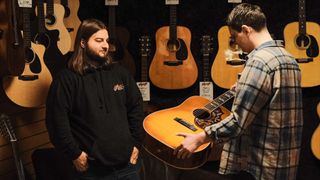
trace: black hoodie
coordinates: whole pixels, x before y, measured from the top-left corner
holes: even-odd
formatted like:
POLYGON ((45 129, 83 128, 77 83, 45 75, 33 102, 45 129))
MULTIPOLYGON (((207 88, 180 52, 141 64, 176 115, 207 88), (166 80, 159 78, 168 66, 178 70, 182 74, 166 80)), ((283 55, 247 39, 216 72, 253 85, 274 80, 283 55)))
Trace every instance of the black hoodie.
POLYGON ((54 146, 62 151, 72 160, 78 158, 82 151, 86 152, 90 156, 106 166, 114 166, 128 164, 133 146, 140 147, 144 133, 142 123, 144 116, 142 104, 142 98, 136 83, 127 70, 116 63, 107 67, 94 69, 87 72, 83 75, 78 74, 68 69, 62 70, 52 83, 47 97, 46 123, 50 139, 54 146))

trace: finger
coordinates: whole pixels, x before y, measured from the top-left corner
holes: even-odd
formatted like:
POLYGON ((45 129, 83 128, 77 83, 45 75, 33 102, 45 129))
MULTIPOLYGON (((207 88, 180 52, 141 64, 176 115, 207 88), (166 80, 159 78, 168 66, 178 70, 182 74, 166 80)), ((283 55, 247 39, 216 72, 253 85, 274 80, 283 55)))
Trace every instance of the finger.
POLYGON ((174 150, 173 155, 177 155, 177 154, 182 147, 182 145, 180 145, 174 150))
POLYGON ((177 135, 176 136, 186 137, 187 135, 187 133, 179 132, 175 134, 177 135))

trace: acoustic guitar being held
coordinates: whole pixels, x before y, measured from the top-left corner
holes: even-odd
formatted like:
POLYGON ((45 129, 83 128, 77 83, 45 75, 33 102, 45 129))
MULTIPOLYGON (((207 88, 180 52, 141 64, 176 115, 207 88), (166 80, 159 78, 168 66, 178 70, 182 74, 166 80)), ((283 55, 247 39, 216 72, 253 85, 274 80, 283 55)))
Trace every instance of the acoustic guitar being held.
MULTIPOLYGON (((211 148, 210 143, 203 144, 196 150, 190 158, 184 159, 179 159, 173 154, 174 150, 180 145, 184 138, 176 135, 178 132, 191 133, 196 134, 204 131, 204 128, 218 122, 228 116, 230 113, 227 109, 222 106, 223 104, 234 97, 234 90, 230 90, 211 101, 206 98, 199 96, 193 96, 188 98, 181 104, 175 107, 154 112, 148 115, 143 122, 143 126, 146 132, 146 135, 143 146, 146 150, 148 152, 165 163, 173 167, 180 169, 194 169, 201 166, 208 160, 211 148)), ((222 151, 215 151, 219 153, 222 151)), ((211 154, 210 156, 215 156, 211 154)))
MULTIPOLYGON (((320 160, 320 123, 314 132, 311 139, 311 149, 315 157, 320 160)), ((320 117, 320 101, 317 106, 317 112, 319 119, 320 117)))
POLYGON ((191 32, 187 27, 181 26, 176 26, 176 5, 170 5, 170 26, 165 26, 158 29, 156 33, 156 51, 151 63, 150 67, 149 72, 150 79, 153 84, 159 88, 171 90, 188 88, 194 84, 197 79, 198 75, 198 70, 197 66, 190 49, 191 39, 191 32))
POLYGON ((284 29, 284 36, 285 46, 286 50, 292 54, 295 58, 298 63, 301 70, 301 83, 302 87, 311 87, 315 86, 320 85, 320 58, 319 53, 320 31, 320 27, 318 23, 306 21, 305 0, 299 0, 299 22, 293 22, 286 25, 284 29))

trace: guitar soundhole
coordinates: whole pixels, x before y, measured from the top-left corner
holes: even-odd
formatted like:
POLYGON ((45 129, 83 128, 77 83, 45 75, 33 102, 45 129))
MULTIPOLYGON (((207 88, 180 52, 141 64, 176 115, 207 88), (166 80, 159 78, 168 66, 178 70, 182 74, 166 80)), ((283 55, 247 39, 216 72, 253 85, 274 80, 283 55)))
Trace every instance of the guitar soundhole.
POLYGON ((222 112, 221 108, 217 108, 211 113, 204 109, 197 109, 193 111, 193 116, 194 114, 195 118, 194 120, 196 125, 201 128, 204 129, 204 128, 213 124, 221 121, 222 119, 223 112, 222 112))
POLYGON ((34 61, 35 57, 35 54, 33 50, 29 48, 26 48, 25 51, 25 62, 29 64, 30 64, 34 61))
POLYGON ((56 21, 56 20, 55 16, 51 15, 47 15, 45 19, 46 24, 49 25, 54 25, 56 21))
POLYGON ((48 48, 50 43, 50 39, 48 35, 43 33, 39 34, 37 34, 34 39, 34 41, 36 44, 40 44, 44 45, 47 50, 48 48))
POLYGON ((180 43, 178 39, 169 39, 169 41, 167 43, 167 47, 168 51, 173 52, 177 52, 180 48, 180 43))
POLYGON ((297 36, 295 41, 298 48, 302 49, 306 49, 310 46, 311 42, 310 36, 309 36, 305 34, 301 34, 297 36))

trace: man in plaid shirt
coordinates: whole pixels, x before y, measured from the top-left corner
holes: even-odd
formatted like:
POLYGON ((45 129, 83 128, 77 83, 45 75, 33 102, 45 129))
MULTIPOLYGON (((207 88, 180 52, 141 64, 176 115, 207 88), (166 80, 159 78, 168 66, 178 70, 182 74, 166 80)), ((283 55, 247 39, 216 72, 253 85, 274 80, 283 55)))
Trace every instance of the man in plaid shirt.
POLYGON ((247 61, 236 86, 236 93, 230 116, 224 119, 220 122, 207 127, 203 133, 195 134, 177 133, 185 138, 180 146, 176 148, 175 153, 179 158, 188 158, 202 144, 211 141, 214 143, 225 143, 221 157, 219 174, 235 174, 232 177, 240 178, 239 174, 249 176, 253 179, 280 180, 295 179, 296 177, 300 154, 303 120, 302 98, 300 81, 301 77, 299 67, 294 58, 283 47, 281 42, 273 40, 268 31, 266 24, 266 18, 259 6, 243 3, 234 8, 228 17, 227 22, 231 36, 230 40, 238 44, 242 50, 249 53, 247 61))

